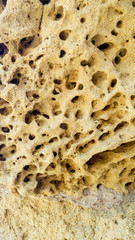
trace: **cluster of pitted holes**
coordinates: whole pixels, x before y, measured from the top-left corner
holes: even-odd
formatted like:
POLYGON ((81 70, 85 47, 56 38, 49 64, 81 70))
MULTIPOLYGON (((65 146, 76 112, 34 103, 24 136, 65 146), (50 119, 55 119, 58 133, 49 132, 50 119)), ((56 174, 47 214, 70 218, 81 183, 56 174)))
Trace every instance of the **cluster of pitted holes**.
MULTIPOLYGON (((19 48, 18 51, 21 56, 24 56, 28 54, 30 52, 27 52, 27 49, 31 48, 35 48, 36 47, 41 43, 41 37, 38 33, 37 35, 26 37, 21 39, 19 44, 19 48)), ((42 57, 42 53, 40 56, 38 56, 36 60, 38 60, 42 57)), ((29 65, 34 68, 32 62, 29 62, 29 65)))
MULTIPOLYGON (((23 168, 22 172, 19 172, 16 177, 15 182, 15 184, 18 184, 22 179, 24 183, 29 183, 27 182, 33 181, 35 174, 35 173, 37 169, 38 168, 34 165, 25 165, 23 168)), ((25 156, 22 157, 25 158, 25 156)))
MULTIPOLYGON (((105 54, 107 50, 108 53, 108 50, 112 49, 114 45, 113 43, 109 42, 105 42, 103 41, 104 37, 102 35, 98 34, 94 36, 91 40, 92 42, 99 50, 104 52, 105 54)), ((121 62, 121 58, 125 57, 127 53, 127 49, 125 48, 123 48, 118 51, 120 52, 118 52, 116 57, 114 58, 114 62, 115 64, 119 64, 121 62)), ((122 26, 122 21, 118 21, 116 25, 118 27, 116 28, 121 28, 122 26)), ((116 36, 117 34, 115 30, 112 30, 112 34, 116 36)), ((86 37, 86 40, 88 40, 88 34, 86 37)), ((85 63, 85 64, 89 65, 86 63, 85 63)))
MULTIPOLYGON (((105 122, 109 121, 111 124, 111 115, 113 118, 113 111, 112 113, 108 120, 104 120, 103 117, 99 117, 101 116, 103 112, 108 111, 115 109, 115 110, 121 106, 125 106, 124 99, 125 99, 125 95, 121 94, 122 93, 117 93, 105 107, 100 110, 96 111, 91 114, 91 116, 94 120, 95 121, 99 120, 99 122, 102 118, 102 123, 99 123, 98 122, 97 128, 98 130, 103 131, 102 126, 102 124, 104 125, 105 122)), ((117 124, 113 130, 113 131, 117 133, 119 131, 128 126, 130 124, 126 121, 122 121, 118 123, 117 124)), ((100 141, 106 140, 109 136, 110 138, 110 134, 113 134, 109 131, 107 131, 100 136, 98 140, 102 140, 100 141)), ((92 106, 95 105, 97 100, 93 100, 92 102, 92 106)), ((122 117, 123 116, 116 116, 118 120, 119 121, 122 117)), ((113 120, 112 123, 114 123, 113 120)))
MULTIPOLYGON (((104 39, 105 38, 108 36, 103 37, 101 34, 96 34, 91 40, 92 44, 96 46, 99 50, 104 52, 104 53, 109 50, 113 48, 114 44, 111 42, 105 42, 104 39)), ((86 38, 87 40, 88 38, 88 34, 86 38)))
POLYGON ((4 100, 5 99, 0 98, 0 115, 5 116, 9 115, 12 111, 12 108, 9 102, 4 100))
POLYGON ((126 48, 122 48, 122 50, 121 48, 114 60, 115 65, 116 64, 119 64, 121 62, 121 58, 125 57, 127 53, 127 49, 126 48))
MULTIPOLYGON (((3 150, 6 146, 4 143, 6 139, 6 137, 8 137, 8 133, 11 132, 9 131, 13 129, 13 126, 11 125, 8 126, 10 127, 5 126, 1 127, 2 134, 0 134, 0 142, 2 142, 0 145, 0 161, 6 161, 5 151, 3 150)), ((14 154, 16 151, 16 146, 14 145, 12 145, 8 147, 8 151, 9 153, 14 154)), ((13 140, 10 138, 7 139, 9 140, 13 140)))
MULTIPOLYGON (((124 181, 125 177, 129 177, 130 181, 132 176, 133 178, 135 175, 135 168, 130 169, 130 170, 125 167, 124 169, 123 166, 124 162, 125 164, 125 159, 120 160, 118 163, 111 163, 108 170, 112 168, 117 169, 117 165, 118 167, 120 163, 122 167, 123 168, 119 175, 120 177, 120 182, 122 182, 122 178, 124 181)), ((109 153, 107 150, 106 152, 102 152, 94 155, 84 164, 85 170, 86 168, 89 172, 91 168, 91 165, 92 167, 95 163, 97 164, 99 162, 103 162, 105 161, 106 163, 107 154, 109 153)), ((125 184, 124 182, 126 190, 127 189, 131 189, 130 188, 134 182, 134 177, 131 183, 131 181, 126 183, 125 184)), ((130 158, 133 159, 134 159, 134 157, 130 158)), ((122 143, 121 147, 123 145, 122 143)), ((115 151, 110 151, 113 152, 115 151)), ((108 172, 107 170, 106 173, 108 172)), ((134 145, 134 142, 133 143, 134 145)), ((103 177, 103 174, 102 175, 103 177)))
POLYGON ((21 54, 23 57, 24 53, 24 49, 29 48, 32 43, 34 39, 34 37, 32 36, 28 37, 26 37, 22 39, 21 38, 19 49, 20 56, 21 54))
POLYGON ((117 36, 118 34, 118 29, 122 28, 123 23, 120 19, 116 24, 117 31, 116 29, 113 29, 111 32, 111 33, 113 36, 117 36))

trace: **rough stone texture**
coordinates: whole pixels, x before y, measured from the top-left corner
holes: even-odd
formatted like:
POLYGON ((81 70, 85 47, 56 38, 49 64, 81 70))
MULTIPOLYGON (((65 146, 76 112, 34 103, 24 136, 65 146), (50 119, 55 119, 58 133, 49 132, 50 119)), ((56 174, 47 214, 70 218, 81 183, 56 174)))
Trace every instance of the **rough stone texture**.
POLYGON ((45 239, 52 240, 109 240, 134 240, 135 232, 135 202, 128 204, 123 204, 119 207, 112 208, 108 211, 98 211, 91 208, 87 209, 67 202, 53 202, 49 201, 42 196, 38 197, 37 195, 32 196, 22 197, 17 194, 11 194, 6 188, 4 193, 2 193, 0 199, 0 240, 41 240, 45 239))
MULTIPOLYGON (((0 132, 0 175, 2 211, 9 200, 9 209, 13 209, 13 202, 19 209, 25 204, 24 213, 20 212, 25 219, 26 213, 31 207, 29 201, 33 201, 33 205, 51 207, 53 212, 54 205, 58 208, 55 213, 62 211, 64 204, 74 211, 76 208, 76 219, 81 210, 81 221, 83 221, 83 209, 78 206, 73 206, 69 203, 52 203, 46 199, 61 200, 69 200, 82 206, 106 210, 116 204, 118 213, 122 211, 122 206, 128 206, 131 212, 132 218, 131 222, 127 222, 129 227, 117 236, 110 236, 110 231, 104 234, 104 239, 132 239, 133 232, 129 230, 130 226, 135 219, 131 209, 134 209, 135 187, 135 85, 134 81, 135 71, 134 65, 135 61, 135 1, 127 0, 72 0, 50 0, 19 0, 1 0, 0 5, 0 132), (2 197, 6 185, 10 190, 2 197), (129 201, 131 206, 126 205, 129 201), (28 203, 28 209, 25 208, 28 203)), ((97 232, 101 230, 94 230, 97 223, 91 227, 91 235, 87 234, 88 230, 86 225, 86 234, 80 229, 78 235, 77 230, 73 230, 74 236, 70 233, 65 239, 102 239, 104 226, 102 225, 101 235, 97 232)), ((30 235, 29 236, 17 235, 22 233, 22 226, 20 231, 15 221, 12 225, 11 239, 30 239, 30 235)), ((88 213, 85 209, 84 216, 91 222, 95 210, 88 209, 88 213)), ((2 239, 6 239, 8 229, 1 231, 2 239)), ((62 225, 62 221, 54 235, 49 235, 50 239, 56 238, 56 233, 62 225)), ((64 239, 64 228, 60 232, 59 239, 64 239)), ((31 220, 36 218, 34 210, 28 214, 33 214, 31 220)), ((48 221, 52 221, 54 213, 51 213, 48 221)), ((71 228, 69 219, 65 229, 71 228)), ((41 228, 47 227, 47 222, 41 224, 41 228)), ((31 238, 35 239, 37 232, 33 232, 31 238)), ((8 220, 13 219, 13 210, 8 220)), ((116 214, 114 208, 110 214, 116 214)), ((82 223, 77 223, 78 230, 82 223)), ((62 217, 58 214, 58 221, 62 217)), ((40 216, 36 224, 41 221, 40 216)), ((45 213, 46 219, 49 212, 45 213)), ((38 239, 43 239, 42 234, 38 239)), ((75 221, 72 228, 75 228, 75 221)))

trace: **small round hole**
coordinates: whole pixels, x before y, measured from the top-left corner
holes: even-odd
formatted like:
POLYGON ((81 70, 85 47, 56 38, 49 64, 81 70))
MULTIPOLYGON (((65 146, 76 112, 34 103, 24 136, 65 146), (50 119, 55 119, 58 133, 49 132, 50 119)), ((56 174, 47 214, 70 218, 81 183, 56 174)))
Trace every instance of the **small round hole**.
POLYGON ((11 62, 13 62, 13 64, 16 60, 16 59, 13 55, 11 58, 11 62))
POLYGON ((120 50, 119 54, 122 58, 123 57, 127 54, 127 49, 124 48, 120 50))
POLYGON ((114 60, 115 63, 118 64, 119 64, 121 60, 119 56, 116 56, 114 60))
POLYGON ((66 52, 63 50, 61 50, 60 53, 59 57, 61 58, 65 56, 66 52))
POLYGON ((69 32, 66 30, 61 32, 60 32, 59 36, 61 40, 65 41, 68 37, 69 36, 69 32))
POLYGON ((119 34, 114 30, 112 30, 111 33, 112 35, 117 36, 119 34))
POLYGON ((113 88, 117 83, 117 79, 113 79, 111 82, 111 87, 113 88))
POLYGON ((118 21, 116 25, 117 28, 121 28, 122 26, 122 21, 118 21))
POLYGON ((135 7, 135 1, 133 1, 132 4, 133 7, 135 7))
POLYGON ((59 12, 56 16, 56 20, 59 20, 62 16, 59 12))
POLYGON ((81 23, 84 23, 86 19, 82 17, 80 20, 81 23))

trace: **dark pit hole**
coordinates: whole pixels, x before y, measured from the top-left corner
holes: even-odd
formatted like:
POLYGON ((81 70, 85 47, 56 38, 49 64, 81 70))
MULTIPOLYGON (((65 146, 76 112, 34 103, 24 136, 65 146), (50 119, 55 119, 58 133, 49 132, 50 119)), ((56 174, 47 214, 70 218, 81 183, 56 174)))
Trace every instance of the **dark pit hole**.
POLYGON ((120 58, 121 57, 124 57, 127 53, 127 49, 123 48, 122 48, 119 53, 120 58))
POLYGON ((7 0, 2 0, 2 2, 4 6, 5 7, 7 3, 7 0))
POLYGON ((2 127, 2 131, 5 133, 9 133, 10 131, 11 130, 7 127, 2 127))
POLYGON ((60 85, 61 84, 61 80, 55 79, 54 78, 54 83, 60 85))
POLYGON ((1 153, 0 156, 0 161, 6 161, 6 159, 1 153))
POLYGON ((29 165, 27 165, 23 167, 24 170, 28 170, 29 169, 29 165))
POLYGON ((26 37, 22 39, 21 38, 20 44, 23 46, 21 47, 28 48, 29 47, 34 39, 34 36, 29 36, 31 37, 26 37))
POLYGON ((86 20, 83 16, 80 20, 81 23, 84 23, 86 20))
POLYGON ((52 98, 52 101, 55 101, 56 99, 57 98, 52 98))
POLYGON ((50 119, 49 115, 45 114, 42 115, 47 119, 50 119))
POLYGON ((49 166, 54 169, 56 166, 56 164, 55 163, 51 163, 49 166))
POLYGON ((74 173, 75 173, 75 170, 73 169, 69 172, 74 173))
POLYGON ((20 81, 19 79, 15 78, 13 79, 8 83, 12 84, 19 85, 20 81))
POLYGON ((111 33, 112 35, 117 36, 118 34, 116 30, 112 30, 111 33))
POLYGON ((42 146, 43 148, 43 144, 39 144, 41 145, 37 145, 35 148, 35 150, 37 150, 41 148, 42 146))
POLYGON ((57 152, 55 151, 53 151, 54 158, 55 157, 57 156, 57 152))
POLYGON ((42 4, 43 5, 49 4, 51 1, 52 0, 40 0, 40 1, 42 4))
POLYGON ((30 134, 29 137, 30 140, 32 140, 36 137, 34 135, 30 134))
POLYGON ((40 55, 35 59, 38 60, 44 56, 42 53, 41 55, 40 55))
POLYGON ((62 58, 65 56, 66 52, 63 50, 61 50, 60 53, 59 57, 62 58))
POLYGON ((55 95, 57 95, 61 93, 59 92, 55 89, 53 91, 54 96, 55 95))
POLYGON ((60 128, 61 128, 65 130, 69 129, 68 128, 68 127, 67 123, 62 123, 60 124, 60 128))
POLYGON ((57 20, 59 20, 62 16, 62 14, 58 13, 57 14, 55 18, 57 20))
POLYGON ((125 185, 125 187, 129 186, 133 183, 131 182, 127 182, 125 185))
POLYGON ((23 75, 21 73, 17 73, 17 75, 19 78, 23 75))
POLYGON ((88 34, 87 36, 86 34, 86 40, 90 39, 89 38, 88 34))
POLYGON ((30 124, 32 121, 32 117, 30 112, 28 112, 25 117, 25 122, 26 124, 30 124))
POLYGON ((83 90, 83 84, 79 84, 78 89, 79 90, 83 90))
POLYGON ((121 20, 117 22, 116 26, 117 28, 121 28, 122 26, 122 21, 121 20))
POLYGON ((33 98, 34 98, 38 99, 39 97, 39 95, 37 94, 33 94, 33 98))
POLYGON ((0 146, 0 150, 2 150, 5 146, 5 144, 1 144, 0 146))
POLYGON ((30 59, 29 64, 32 68, 34 63, 34 62, 35 61, 31 60, 30 59))
POLYGON ((53 115, 57 116, 61 114, 63 112, 61 111, 57 111, 53 113, 55 114, 53 115))
POLYGON ((111 86, 112 88, 116 86, 115 85, 117 84, 117 79, 113 79, 111 82, 111 86))
POLYGON ((35 109, 34 112, 33 110, 31 114, 34 115, 41 114, 39 110, 35 109))
POLYGON ((11 110, 10 112, 10 108, 6 107, 8 108, 5 107, 0 109, 0 114, 6 116, 9 114, 10 114, 11 110))
POLYGON ((13 55, 11 58, 11 62, 13 62, 13 64, 16 60, 16 59, 13 55))
POLYGON ((107 105, 101 110, 105 111, 109 109, 110 109, 110 105, 107 105))
POLYGON ((71 101, 73 103, 75 103, 79 98, 79 96, 75 96, 71 101))
POLYGON ((26 183, 30 181, 30 178, 27 176, 26 176, 23 181, 26 183))
POLYGON ((104 43, 99 46, 98 47, 99 50, 103 51, 110 48, 110 47, 109 43, 104 43))
POLYGON ((115 127, 114 132, 115 132, 122 129, 122 128, 127 126, 129 124, 125 121, 124 121, 120 123, 115 127))
POLYGON ((97 187, 98 190, 102 185, 103 184, 98 184, 97 187))
POLYGON ((131 95, 130 99, 131 97, 131 100, 135 100, 135 95, 131 95))
POLYGON ((2 43, 0 43, 0 56, 3 57, 8 53, 8 48, 2 43))
POLYGON ((80 62, 81 66, 86 67, 84 66, 89 66, 90 68, 90 64, 89 61, 85 60, 83 60, 82 62, 81 60, 81 64, 80 62))
POLYGON ((70 82, 66 84, 67 88, 67 89, 72 90, 76 87, 76 82, 70 82))
POLYGON ((102 134, 99 138, 99 140, 103 141, 106 140, 107 136, 108 137, 110 133, 109 131, 107 132, 102 134))
POLYGON ((41 157, 43 158, 44 156, 45 155, 41 153, 40 156, 41 157))
POLYGON ((76 141, 77 140, 80 138, 81 133, 76 133, 74 136, 76 141))
POLYGON ((77 119, 81 119, 83 115, 83 114, 81 110, 77 110, 75 114, 75 116, 77 119))
POLYGON ((122 61, 121 60, 119 56, 116 56, 114 60, 115 63, 118 64, 122 61))
POLYGON ((79 151, 81 151, 85 148, 82 146, 81 146, 79 147, 79 151))
POLYGON ((66 163, 66 165, 67 171, 70 167, 71 169, 71 165, 68 163, 66 163))
POLYGON ((54 137, 50 139, 49 142, 50 143, 52 143, 58 140, 58 138, 56 137, 54 137))
POLYGON ((61 40, 65 41, 65 39, 66 41, 69 35, 69 32, 66 30, 61 32, 60 32, 59 36, 61 40))
POLYGON ((135 7, 135 1, 133 1, 132 4, 133 7, 135 7))

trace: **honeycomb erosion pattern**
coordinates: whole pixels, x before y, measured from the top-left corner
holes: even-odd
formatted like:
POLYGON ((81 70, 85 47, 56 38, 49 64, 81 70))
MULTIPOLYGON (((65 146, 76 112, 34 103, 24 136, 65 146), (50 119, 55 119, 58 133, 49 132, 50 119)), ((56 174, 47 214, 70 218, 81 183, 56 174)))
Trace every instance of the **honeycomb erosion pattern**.
MULTIPOLYGON (((44 1, 46 0, 25 1, 24 6, 28 1, 39 13, 36 19, 31 7, 25 18, 25 24, 20 22, 21 32, 17 27, 13 29, 13 25, 7 20, 8 6, 10 0, 0 2, 0 21, 4 18, 2 28, 6 29, 7 25, 9 33, 0 34, 0 165, 0 184, 7 185, 17 190, 20 195, 31 194, 43 194, 51 197, 63 191, 66 195, 78 196, 87 189, 96 190, 101 185, 123 193, 135 189, 135 66, 135 1, 125 0, 102 0, 98 1, 82 0, 66 1, 58 0, 44 1)), ((14 24, 18 24, 17 18, 22 10, 17 11, 14 5, 11 14, 14 24)))

